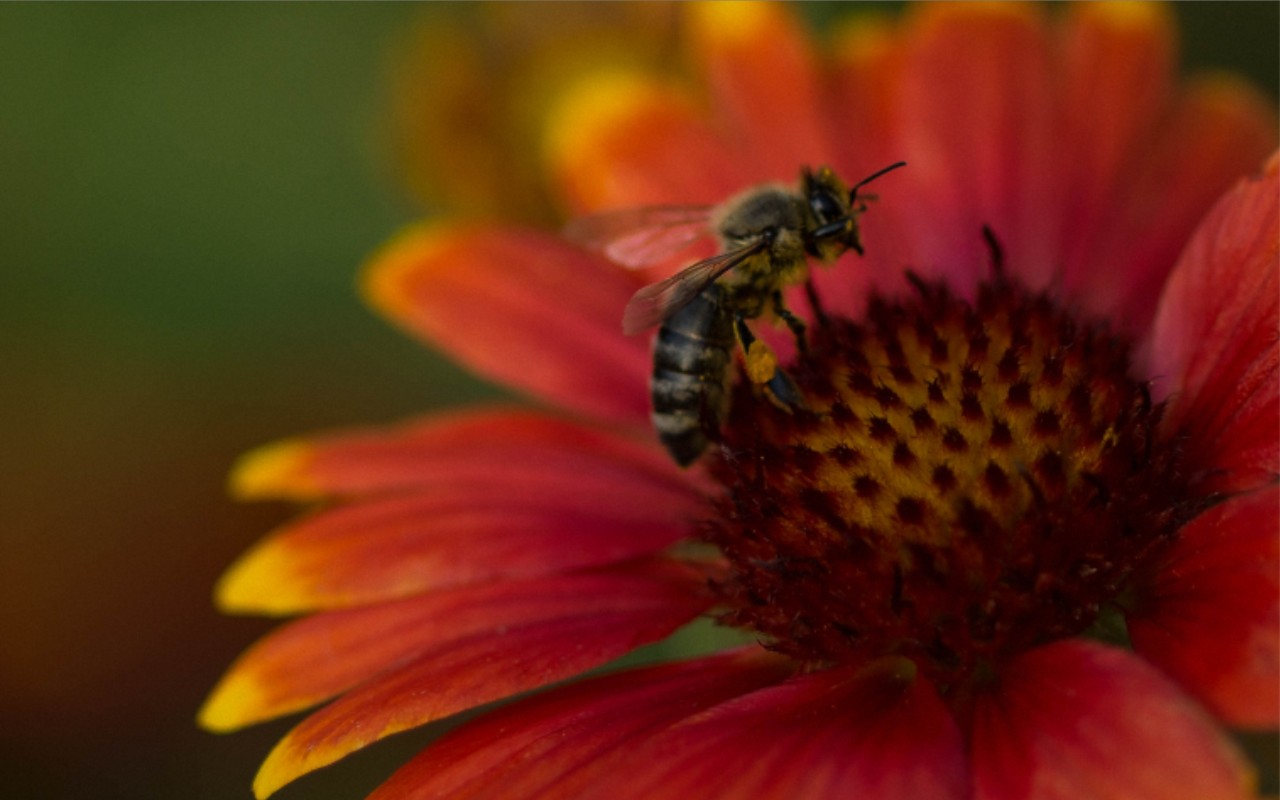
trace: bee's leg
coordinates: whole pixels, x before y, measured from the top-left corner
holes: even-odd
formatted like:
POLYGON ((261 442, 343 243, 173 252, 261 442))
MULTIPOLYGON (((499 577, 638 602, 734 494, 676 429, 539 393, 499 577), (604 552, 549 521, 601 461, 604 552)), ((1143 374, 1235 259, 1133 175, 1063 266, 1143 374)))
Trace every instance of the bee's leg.
POLYGON ((819 326, 826 326, 829 320, 818 295, 814 284, 811 277, 805 280, 805 290, 813 315, 819 326))
POLYGON ((806 408, 803 395, 794 382, 784 370, 778 369, 771 380, 765 385, 766 395, 774 404, 787 413, 792 414, 798 409, 806 408))
POLYGON ((796 340, 799 352, 807 354, 806 324, 785 307, 782 299, 781 292, 775 291, 772 296, 774 312, 781 318, 791 331, 796 340))
POLYGON ((755 385, 766 385, 778 370, 776 356, 765 342, 757 340, 741 314, 734 314, 734 329, 744 354, 746 370, 749 380, 755 385))
POLYGON ((792 413, 798 408, 804 407, 803 398, 798 388, 786 373, 778 367, 776 356, 768 345, 756 338, 741 315, 735 314, 734 320, 736 333, 745 355, 746 372, 750 381, 754 384, 763 388, 767 397, 777 406, 788 413, 792 413))

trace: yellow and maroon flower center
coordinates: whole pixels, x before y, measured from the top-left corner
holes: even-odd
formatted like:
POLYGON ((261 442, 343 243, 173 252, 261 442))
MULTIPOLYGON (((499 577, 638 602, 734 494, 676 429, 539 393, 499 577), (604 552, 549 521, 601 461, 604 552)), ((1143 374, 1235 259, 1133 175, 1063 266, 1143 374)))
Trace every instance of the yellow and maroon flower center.
POLYGON ((1100 328, 1077 320, 1042 294, 1031 294, 1007 280, 983 284, 972 303, 954 297, 944 287, 919 285, 915 297, 904 302, 872 301, 863 323, 834 319, 814 326, 810 348, 788 369, 803 393, 808 408, 787 414, 742 381, 712 471, 728 490, 703 533, 730 561, 731 571, 717 586, 725 606, 723 622, 757 631, 772 648, 809 663, 843 662, 889 655, 908 656, 943 684, 969 676, 1010 653, 1086 630, 1155 550, 1167 542, 1194 511, 1175 445, 1162 443, 1155 433, 1162 407, 1152 402, 1145 384, 1131 379, 1128 344, 1100 328))

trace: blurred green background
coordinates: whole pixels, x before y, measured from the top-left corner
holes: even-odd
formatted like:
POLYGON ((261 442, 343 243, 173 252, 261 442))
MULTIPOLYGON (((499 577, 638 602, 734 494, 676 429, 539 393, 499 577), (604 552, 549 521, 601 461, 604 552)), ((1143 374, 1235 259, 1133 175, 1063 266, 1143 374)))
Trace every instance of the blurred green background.
MULTIPOLYGON (((195 729, 193 713, 226 664, 270 623, 217 616, 208 598, 216 576, 243 549, 290 512, 284 505, 236 506, 224 498, 225 473, 236 455, 266 440, 319 428, 393 419, 496 394, 367 313, 352 290, 357 264, 399 226, 422 213, 397 177, 387 125, 389 55, 424 14, 457 12, 406 5, 4 5, 0 10, 0 354, 8 378, 0 389, 0 475, 0 796, 27 798, 247 798, 256 766, 291 720, 219 737, 195 729)), ((1225 66, 1247 72, 1275 98, 1280 5, 1274 4, 1179 3, 1188 66, 1225 66)), ((421 732, 396 738, 281 792, 281 799, 361 797, 425 741, 421 732)))

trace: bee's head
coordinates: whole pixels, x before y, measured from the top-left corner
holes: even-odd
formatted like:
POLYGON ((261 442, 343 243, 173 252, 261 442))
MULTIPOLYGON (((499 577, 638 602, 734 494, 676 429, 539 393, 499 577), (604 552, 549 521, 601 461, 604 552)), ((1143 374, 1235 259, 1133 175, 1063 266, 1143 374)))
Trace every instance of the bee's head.
POLYGON ((857 217, 866 210, 865 198, 860 199, 857 193, 860 188, 890 171, 906 165, 906 162, 898 162, 876 172, 848 189, 830 167, 822 167, 815 173, 805 167, 802 172, 802 190, 813 219, 813 225, 806 244, 811 253, 829 261, 847 249, 852 249, 860 255, 864 252, 858 234, 857 217))
POLYGON ((806 167, 802 172, 802 191, 811 220, 805 242, 810 253, 825 260, 833 259, 846 249, 862 250, 857 234, 856 213, 850 203, 853 196, 841 179, 828 167, 823 166, 814 172, 806 167))

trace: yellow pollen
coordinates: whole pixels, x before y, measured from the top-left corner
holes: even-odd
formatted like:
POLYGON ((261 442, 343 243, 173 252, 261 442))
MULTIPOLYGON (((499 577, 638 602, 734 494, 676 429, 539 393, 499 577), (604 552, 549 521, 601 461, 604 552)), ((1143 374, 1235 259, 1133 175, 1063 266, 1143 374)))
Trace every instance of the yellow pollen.
POLYGON ((775 355, 769 347, 761 341, 757 340, 750 345, 745 358, 745 366, 748 377, 754 384, 766 384, 773 378, 777 370, 777 360, 775 355))

